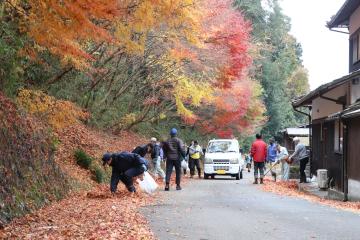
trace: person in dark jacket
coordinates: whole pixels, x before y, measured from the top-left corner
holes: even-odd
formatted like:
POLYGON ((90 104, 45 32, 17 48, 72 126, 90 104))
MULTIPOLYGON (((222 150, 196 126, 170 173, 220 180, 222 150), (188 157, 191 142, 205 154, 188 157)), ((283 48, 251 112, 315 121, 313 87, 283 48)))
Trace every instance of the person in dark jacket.
POLYGON ((133 177, 141 175, 148 169, 148 161, 139 155, 134 153, 124 152, 119 153, 107 153, 103 155, 102 161, 104 166, 108 165, 112 167, 112 172, 110 185, 110 189, 113 194, 116 192, 119 181, 123 182, 127 188, 129 192, 135 192, 136 190, 133 184, 133 177))
POLYGON ((166 159, 166 180, 165 191, 169 191, 170 187, 170 180, 173 169, 175 166, 176 174, 176 188, 177 190, 181 190, 180 182, 181 180, 181 159, 185 157, 185 153, 183 141, 181 139, 177 138, 177 131, 174 127, 170 132, 170 139, 169 139, 163 144, 164 148, 164 152, 166 159))
POLYGON ((134 153, 135 153, 139 155, 144 158, 147 153, 151 153, 151 144, 145 144, 138 146, 131 152, 134 153))

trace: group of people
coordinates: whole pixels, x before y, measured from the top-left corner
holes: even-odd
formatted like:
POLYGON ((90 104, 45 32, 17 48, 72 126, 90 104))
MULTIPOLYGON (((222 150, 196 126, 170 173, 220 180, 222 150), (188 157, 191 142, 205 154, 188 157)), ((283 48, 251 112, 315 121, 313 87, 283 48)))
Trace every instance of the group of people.
MULTIPOLYGON (((170 181, 173 169, 175 167, 176 177, 176 190, 181 190, 181 183, 182 166, 181 162, 187 159, 190 170, 191 179, 195 174, 195 167, 200 179, 201 173, 200 161, 203 151, 201 147, 197 141, 193 141, 189 146, 185 146, 182 140, 177 137, 177 131, 174 127, 170 132, 170 138, 166 141, 160 142, 155 138, 151 138, 150 143, 138 146, 132 152, 106 153, 102 156, 103 166, 107 165, 112 167, 112 172, 110 184, 110 189, 112 193, 116 192, 119 181, 123 182, 130 192, 135 192, 136 190, 133 183, 134 177, 142 177, 145 171, 151 170, 154 176, 159 176, 165 183, 165 191, 170 191, 170 181), (161 160, 166 160, 166 172, 161 168, 161 160), (148 160, 144 158, 147 153, 151 156, 152 166, 151 168, 148 160)), ((254 184, 264 184, 265 167, 265 163, 269 163, 268 167, 271 169, 278 164, 281 164, 281 180, 285 181, 289 180, 290 165, 296 162, 300 162, 300 182, 306 182, 305 168, 309 158, 305 145, 301 143, 299 138, 295 137, 293 140, 295 144, 295 150, 293 154, 289 156, 287 149, 279 144, 275 143, 274 139, 270 139, 268 146, 262 139, 261 134, 257 134, 256 139, 252 144, 250 153, 246 158, 247 168, 250 173, 251 162, 253 161, 254 167, 254 184)), ((183 173, 186 174, 186 168, 183 173)))
POLYGON ((269 141, 269 145, 264 142, 262 138, 261 134, 257 134, 256 139, 252 144, 250 153, 246 159, 248 170, 250 173, 251 159, 254 163, 254 184, 258 184, 260 178, 260 184, 263 184, 264 180, 265 170, 266 168, 265 163, 268 163, 269 170, 275 178, 276 182, 276 174, 272 170, 277 164, 281 164, 281 180, 285 181, 289 180, 290 165, 299 162, 300 164, 300 183, 306 182, 306 178, 305 169, 309 159, 309 155, 306 148, 304 144, 301 143, 299 138, 295 137, 293 141, 295 145, 295 150, 293 154, 289 156, 288 150, 284 147, 279 144, 278 145, 272 137, 269 141))
MULTIPOLYGON (((150 143, 138 146, 131 152, 105 153, 102 159, 103 165, 112 167, 112 172, 110 184, 110 191, 115 194, 119 181, 123 182, 130 192, 135 192, 136 190, 133 183, 133 178, 138 177, 141 179, 145 171, 151 170, 152 174, 157 177, 158 175, 165 183, 165 191, 170 191, 170 181, 173 169, 175 167, 176 177, 176 190, 181 190, 181 162, 187 158, 191 177, 195 176, 195 166, 200 179, 201 175, 200 159, 203 154, 202 149, 197 141, 192 141, 191 145, 187 147, 187 151, 185 151, 186 147, 181 139, 177 137, 177 129, 174 128, 170 130, 170 138, 164 142, 160 142, 155 138, 151 138, 150 143), (162 170, 161 163, 164 159, 166 162, 166 171, 162 170), (152 162, 152 167, 149 163, 147 159, 145 159, 146 154, 149 154, 152 162)), ((186 174, 186 169, 184 169, 184 173, 186 174)))

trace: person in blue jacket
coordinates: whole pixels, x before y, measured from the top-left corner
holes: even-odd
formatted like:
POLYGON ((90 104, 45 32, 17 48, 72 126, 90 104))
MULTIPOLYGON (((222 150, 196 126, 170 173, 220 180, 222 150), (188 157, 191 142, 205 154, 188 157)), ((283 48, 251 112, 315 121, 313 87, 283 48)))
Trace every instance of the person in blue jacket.
POLYGON ((277 155, 277 144, 275 142, 274 138, 270 138, 268 147, 267 148, 268 152, 267 153, 267 163, 270 165, 268 166, 271 170, 272 171, 270 171, 276 182, 276 174, 272 169, 274 164, 275 164, 277 155))
POLYGON ((103 166, 107 165, 112 167, 112 172, 110 184, 110 190, 113 194, 116 192, 119 181, 123 182, 127 188, 129 192, 136 192, 133 182, 133 178, 142 175, 148 168, 148 161, 144 158, 137 154, 133 153, 125 152, 119 153, 106 153, 102 156, 103 166))

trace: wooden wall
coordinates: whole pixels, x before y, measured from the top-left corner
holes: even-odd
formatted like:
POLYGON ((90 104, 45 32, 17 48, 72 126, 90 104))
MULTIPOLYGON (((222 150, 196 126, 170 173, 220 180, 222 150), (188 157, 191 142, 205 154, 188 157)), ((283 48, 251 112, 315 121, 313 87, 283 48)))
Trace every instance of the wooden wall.
POLYGON ((343 179, 343 159, 341 154, 335 152, 334 149, 335 125, 334 121, 325 121, 312 125, 313 133, 312 165, 311 171, 314 175, 318 169, 328 169, 328 177, 333 179, 333 185, 336 190, 343 192, 344 188, 343 179))
POLYGON ((356 119, 351 119, 348 123, 348 140, 349 138, 348 145, 348 174, 349 178, 360 181, 360 118, 354 118, 356 119))

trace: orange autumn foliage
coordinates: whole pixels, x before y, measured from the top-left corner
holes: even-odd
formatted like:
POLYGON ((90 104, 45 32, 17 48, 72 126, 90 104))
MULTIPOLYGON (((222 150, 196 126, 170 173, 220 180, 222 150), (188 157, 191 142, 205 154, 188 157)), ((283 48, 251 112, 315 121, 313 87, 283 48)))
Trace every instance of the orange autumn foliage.
POLYGON ((51 96, 47 95, 41 91, 35 91, 24 89, 20 90, 16 99, 18 105, 22 108, 29 113, 34 115, 44 120, 52 127, 56 129, 61 129, 71 125, 82 120, 85 120, 89 118, 89 114, 71 102, 62 100, 58 100, 51 96))
POLYGON ((90 59, 93 57, 86 52, 86 45, 89 41, 100 42, 105 41, 109 42, 114 40, 110 31, 106 26, 108 22, 114 20, 116 16, 119 16, 121 12, 119 2, 115 0, 104 1, 100 0, 84 0, 74 1, 66 0, 62 1, 52 0, 29 0, 28 3, 31 6, 28 17, 28 33, 30 37, 34 39, 39 49, 47 49, 52 53, 61 57, 62 61, 71 63, 78 67, 86 65, 86 59, 90 59))

